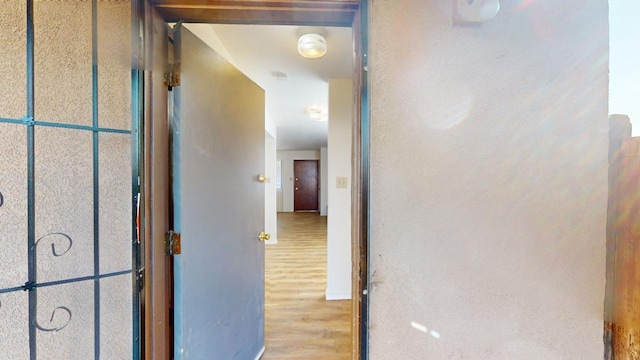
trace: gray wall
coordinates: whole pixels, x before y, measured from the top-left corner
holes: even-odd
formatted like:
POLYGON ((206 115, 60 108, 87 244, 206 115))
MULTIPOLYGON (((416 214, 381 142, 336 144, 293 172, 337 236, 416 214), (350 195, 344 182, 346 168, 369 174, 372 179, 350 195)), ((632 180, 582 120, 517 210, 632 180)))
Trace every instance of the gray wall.
POLYGON ((605 226, 607 191, 607 134, 608 41, 607 0, 528 1, 503 1, 500 15, 479 27, 452 27, 452 0, 414 0, 388 1, 372 0, 370 50, 372 144, 371 149, 371 359, 602 359, 602 321, 605 269, 605 226))

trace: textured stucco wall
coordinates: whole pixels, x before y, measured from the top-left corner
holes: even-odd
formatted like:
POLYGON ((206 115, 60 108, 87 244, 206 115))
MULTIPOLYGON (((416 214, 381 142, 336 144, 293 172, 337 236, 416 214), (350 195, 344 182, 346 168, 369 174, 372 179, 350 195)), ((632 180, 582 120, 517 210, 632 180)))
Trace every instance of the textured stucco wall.
POLYGON ((479 27, 452 27, 452 1, 443 0, 372 1, 370 47, 371 101, 371 296, 370 347, 372 359, 603 359, 602 320, 605 271, 605 231, 607 180, 608 9, 606 0, 528 1, 503 1, 500 15, 479 27))
MULTIPOLYGON (((63 281, 94 275, 94 209, 93 132, 84 130, 36 126, 34 130, 35 182, 35 228, 37 282, 63 281)), ((49 1, 35 0, 34 5, 34 120, 91 126, 93 118, 92 87, 92 17, 90 1, 49 1)), ((95 336, 95 304, 99 303, 101 357, 107 359, 129 359, 132 352, 132 287, 130 274, 100 279, 100 299, 96 300, 94 279, 37 288, 36 322, 38 327, 35 333, 37 357, 45 359, 82 359, 93 357, 95 336)), ((98 137, 99 233, 99 267, 102 274, 131 269, 131 136, 127 134, 100 133, 98 137)), ((25 125, 0 123, 0 188, 4 201, 0 209, 0 246, 4 249, 0 255, 0 289, 22 286, 27 280, 27 133, 25 125)), ((127 0, 99 0, 97 4, 98 96, 97 111, 99 127, 131 129, 131 3, 127 0)), ((26 114, 26 0, 0 0, 0 18, 4 26, 0 30, 0 75, 6 82, 0 101, 0 118, 22 119, 26 114)), ((0 359, 29 359, 29 292, 18 291, 0 294, 0 359)))
POLYGON ((0 117, 22 118, 26 112, 26 61, 24 61, 26 52, 26 22, 25 1, 9 0, 2 0, 0 3, 0 23, 4 25, 0 29, 0 47, 1 51, 0 62, 0 76, 3 80, 3 89, 0 102, 0 117))
MULTIPOLYGON (((27 280, 27 267, 26 248, 24 244, 27 234, 27 204, 26 129, 23 125, 9 124, 0 124, 0 195, 2 199, 0 207, 0 279, 0 289, 23 285, 27 280)), ((0 99, 0 117, 9 118, 22 118, 26 112, 26 64, 23 60, 26 52, 26 24, 23 1, 0 1, 0 21, 3 25, 0 29, 0 76, 5 84, 0 99)), ((0 357, 19 360, 29 359, 28 326, 28 298, 23 291, 1 294, 0 300, 0 357)))

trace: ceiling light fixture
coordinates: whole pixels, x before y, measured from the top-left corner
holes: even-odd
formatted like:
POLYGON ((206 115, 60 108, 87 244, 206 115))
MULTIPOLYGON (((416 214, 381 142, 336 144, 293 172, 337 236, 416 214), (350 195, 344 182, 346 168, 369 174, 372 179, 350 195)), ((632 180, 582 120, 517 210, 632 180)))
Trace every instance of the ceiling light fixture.
POLYGON ((325 55, 327 51, 327 45, 326 40, 324 36, 318 33, 306 33, 299 36, 298 41, 298 51, 300 55, 306 58, 319 58, 325 55))
POLYGON ((462 25, 469 24, 480 24, 493 18, 497 15, 500 9, 500 0, 453 0, 454 4, 454 24, 462 25))
POLYGON ((321 109, 319 108, 312 107, 307 109, 307 113, 309 117, 313 120, 318 121, 325 121, 328 119, 324 115, 321 109))

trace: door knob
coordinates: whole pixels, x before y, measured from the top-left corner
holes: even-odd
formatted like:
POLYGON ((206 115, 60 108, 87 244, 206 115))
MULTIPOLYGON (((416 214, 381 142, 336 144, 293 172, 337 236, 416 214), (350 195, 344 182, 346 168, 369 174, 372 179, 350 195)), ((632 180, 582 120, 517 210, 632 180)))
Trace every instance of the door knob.
POLYGON ((261 242, 262 241, 270 240, 270 234, 268 234, 263 231, 261 231, 258 236, 258 238, 261 242))
POLYGON ((264 183, 266 182, 266 178, 264 174, 259 174, 258 176, 258 180, 260 183, 264 183))

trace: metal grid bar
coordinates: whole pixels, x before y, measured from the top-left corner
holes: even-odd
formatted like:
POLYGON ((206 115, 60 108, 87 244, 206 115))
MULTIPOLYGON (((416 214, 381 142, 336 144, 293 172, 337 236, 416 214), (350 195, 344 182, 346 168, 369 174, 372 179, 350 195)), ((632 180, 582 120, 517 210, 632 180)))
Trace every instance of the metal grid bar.
POLYGON ((6 123, 21 124, 25 124, 25 121, 22 119, 16 119, 4 118, 0 118, 0 123, 6 123))
POLYGON ((50 127, 70 129, 89 131, 97 132, 112 133, 128 134, 132 134, 131 130, 120 129, 110 128, 103 128, 96 126, 88 126, 82 125, 61 123, 42 121, 36 121, 31 117, 27 117, 20 119, 4 118, 0 118, 0 123, 4 123, 23 124, 28 126, 33 125, 45 127, 50 127))
POLYGON ((33 289, 66 284, 81 282, 91 280, 96 280, 118 276, 129 274, 132 274, 133 270, 129 269, 110 273, 73 278, 68 279, 45 282, 39 283, 26 283, 24 286, 8 288, 0 290, 0 294, 18 291, 29 291, 33 289))
MULTIPOLYGON (((98 360, 100 357, 100 282, 99 276, 100 272, 100 256, 99 252, 100 248, 100 217, 99 204, 100 200, 99 187, 99 132, 93 132, 93 201, 94 205, 93 212, 93 231, 94 229, 93 250, 94 280, 94 359, 98 360)), ((92 18, 92 122, 93 128, 98 128, 99 121, 98 90, 98 23, 98 17, 97 0, 92 0, 91 4, 92 18)))
MULTIPOLYGON (((27 205, 28 219, 28 238, 27 245, 28 267, 28 283, 37 283, 35 224, 35 148, 34 142, 35 138, 33 121, 27 121, 27 155, 28 201, 27 205)), ((33 0, 27 0, 26 18, 27 42, 26 48, 27 98, 27 114, 25 119, 34 119, 34 19, 34 5, 33 0)), ((29 304, 29 336, 30 360, 36 360, 37 292, 34 290, 29 292, 29 296, 28 300, 29 304)))

